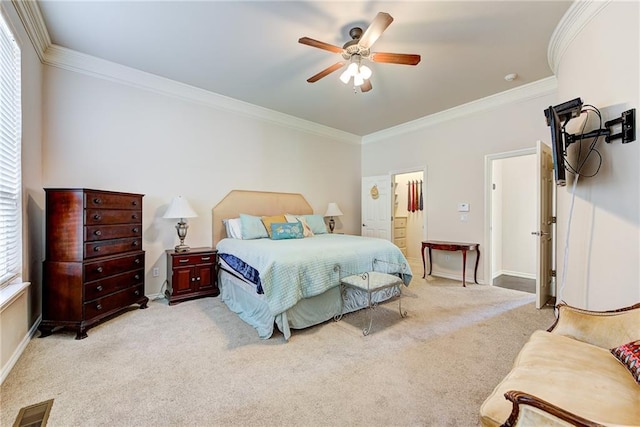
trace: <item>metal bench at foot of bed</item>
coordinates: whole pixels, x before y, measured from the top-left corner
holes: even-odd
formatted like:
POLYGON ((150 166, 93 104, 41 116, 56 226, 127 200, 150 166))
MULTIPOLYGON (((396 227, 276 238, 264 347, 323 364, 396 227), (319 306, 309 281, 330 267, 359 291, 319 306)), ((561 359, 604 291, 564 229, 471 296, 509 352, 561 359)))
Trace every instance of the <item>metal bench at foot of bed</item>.
MULTIPOLYGON (((340 279, 341 293, 342 295, 345 288, 350 287, 366 293, 366 305, 364 308, 366 312, 366 318, 363 330, 363 335, 367 335, 371 332, 373 316, 372 311, 377 307, 378 303, 372 296, 376 293, 393 287, 394 296, 398 296, 399 311, 401 318, 407 317, 407 312, 402 310, 402 291, 401 287, 404 283, 402 275, 406 266, 401 266, 401 272, 397 275, 375 271, 376 263, 383 262, 378 260, 374 260, 373 265, 374 271, 371 271, 347 276, 340 279)), ((344 310, 339 314, 333 318, 337 321, 342 318, 344 310)))

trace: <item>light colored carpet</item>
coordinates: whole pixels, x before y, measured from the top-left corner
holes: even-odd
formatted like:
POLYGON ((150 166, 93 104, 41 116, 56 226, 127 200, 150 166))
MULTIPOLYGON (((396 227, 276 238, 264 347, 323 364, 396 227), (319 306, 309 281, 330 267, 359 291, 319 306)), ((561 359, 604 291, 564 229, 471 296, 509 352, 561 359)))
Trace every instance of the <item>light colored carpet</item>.
MULTIPOLYGON (((381 305, 375 310, 373 329, 369 336, 362 336, 362 313, 352 313, 337 321, 294 332, 288 344, 278 332, 270 340, 260 340, 254 330, 226 308, 218 298, 204 298, 169 307, 164 300, 150 302, 148 310, 134 309, 88 331, 88 339, 74 341, 75 332, 58 332, 46 338, 32 340, 1 388, 1 426, 11 426, 21 407, 55 398, 48 426, 285 426, 364 425, 476 426, 481 403, 511 367, 517 353, 534 329, 547 329, 554 321, 553 309, 535 310, 532 294, 481 285, 462 286, 453 280, 415 278, 402 299, 409 316, 401 320, 395 301, 381 305)), ((423 270, 413 266, 417 277, 423 270)))

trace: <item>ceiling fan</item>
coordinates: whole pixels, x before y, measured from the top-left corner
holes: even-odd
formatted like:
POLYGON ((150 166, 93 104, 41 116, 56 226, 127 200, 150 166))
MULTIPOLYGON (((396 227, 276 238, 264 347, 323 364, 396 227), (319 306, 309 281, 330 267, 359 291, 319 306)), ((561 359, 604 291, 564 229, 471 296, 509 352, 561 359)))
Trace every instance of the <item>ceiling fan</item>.
POLYGON ((359 86, 362 92, 369 92, 372 88, 370 78, 372 73, 369 68, 361 63, 363 59, 379 63, 390 63, 416 66, 421 60, 420 55, 414 54, 371 52, 371 47, 393 21, 393 17, 386 12, 379 12, 364 33, 360 27, 354 27, 348 32, 352 39, 344 44, 342 48, 337 46, 306 37, 299 38, 299 43, 340 54, 344 60, 330 66, 309 78, 306 82, 313 83, 348 64, 347 70, 342 73, 340 79, 346 84, 353 78, 354 86, 359 86))

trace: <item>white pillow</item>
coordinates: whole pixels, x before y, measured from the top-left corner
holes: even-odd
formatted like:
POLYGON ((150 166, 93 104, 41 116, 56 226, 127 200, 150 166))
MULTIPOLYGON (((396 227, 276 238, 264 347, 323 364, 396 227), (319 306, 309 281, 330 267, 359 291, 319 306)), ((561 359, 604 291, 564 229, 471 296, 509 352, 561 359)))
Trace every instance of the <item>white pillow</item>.
POLYGON ((285 214, 285 219, 289 222, 291 223, 300 222, 303 228, 303 236, 305 237, 309 237, 314 236, 314 234, 311 228, 304 217, 302 216, 287 214, 285 214))
POLYGON ((241 222, 240 218, 232 218, 228 219, 223 219, 223 223, 226 229, 226 234, 228 238, 242 239, 242 233, 241 222))

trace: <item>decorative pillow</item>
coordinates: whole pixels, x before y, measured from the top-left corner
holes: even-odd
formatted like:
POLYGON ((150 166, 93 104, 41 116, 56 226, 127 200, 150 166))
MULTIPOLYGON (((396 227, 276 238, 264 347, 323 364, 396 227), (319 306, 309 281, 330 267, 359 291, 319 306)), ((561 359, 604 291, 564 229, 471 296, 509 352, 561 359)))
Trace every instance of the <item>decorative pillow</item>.
POLYGON ((227 237, 229 238, 242 239, 242 227, 240 218, 231 218, 222 220, 225 226, 226 232, 227 237))
POLYGON ((268 234, 260 217, 253 216, 240 213, 241 227, 241 232, 242 238, 247 240, 251 239, 268 238, 268 234))
POLYGON ((640 385, 640 340, 636 340, 612 349, 610 351, 630 372, 635 381, 640 385))
POLYGON ((322 216, 317 214, 311 215, 305 215, 303 216, 314 234, 324 234, 328 233, 326 225, 322 216))
POLYGON ((276 215, 274 216, 262 216, 261 220, 264 225, 265 228, 270 238, 272 237, 272 233, 271 224, 274 223, 282 223, 287 222, 284 215, 276 215))
POLYGON ((299 222, 302 224, 304 237, 310 237, 314 235, 314 234, 306 220, 303 216, 293 215, 289 214, 285 214, 286 221, 290 223, 294 223, 299 222))
POLYGON ((299 222, 294 223, 292 222, 284 222, 282 223, 272 223, 271 226, 272 236, 270 237, 274 240, 289 239, 298 239, 304 237, 302 224, 299 222))

